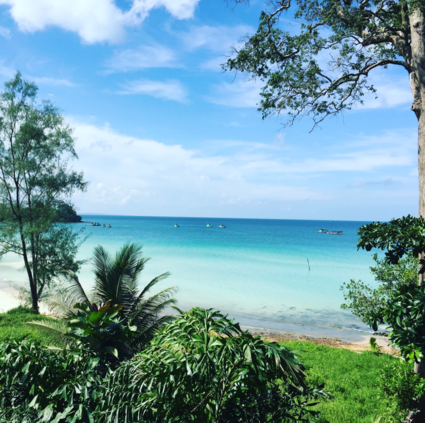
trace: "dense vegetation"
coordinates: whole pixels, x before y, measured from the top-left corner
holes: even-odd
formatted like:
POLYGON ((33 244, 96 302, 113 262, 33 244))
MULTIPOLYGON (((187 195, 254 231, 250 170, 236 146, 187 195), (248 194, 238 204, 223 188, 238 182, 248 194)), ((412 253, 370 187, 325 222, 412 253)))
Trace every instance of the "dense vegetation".
MULTIPOLYGON (((235 325, 214 312, 197 309, 182 315, 156 338, 150 347, 117 367, 117 361, 113 354, 102 363, 85 348, 58 352, 46 350, 46 346, 51 345, 52 338, 48 338, 34 326, 22 324, 28 321, 41 320, 42 316, 34 315, 29 308, 14 309, 0 316, 0 342, 16 336, 21 342, 3 342, 0 348, 0 396, 3 400, 0 410, 0 422, 36 422, 43 418, 51 423, 60 411, 59 421, 71 421, 76 416, 75 422, 90 421, 88 412, 97 408, 103 417, 93 416, 95 422, 107 420, 109 414, 103 413, 110 407, 109 411, 120 409, 122 414, 131 404, 143 411, 143 402, 132 404, 130 392, 142 400, 144 386, 139 377, 154 380, 162 375, 166 383, 171 370, 175 379, 180 380, 180 393, 175 400, 166 394, 170 386, 165 387, 162 398, 158 391, 153 391, 153 396, 145 396, 145 401, 155 403, 162 401, 167 403, 162 412, 174 413, 176 409, 172 404, 182 405, 182 409, 187 412, 191 405, 202 397, 203 381, 211 376, 220 375, 233 360, 233 354, 224 354, 225 360, 216 372, 202 358, 212 353, 212 361, 220 351, 220 345, 212 345, 218 340, 224 341, 213 332, 209 337, 207 331, 193 343, 193 347, 200 355, 190 354, 188 363, 191 368, 197 363, 202 364, 198 376, 188 371, 185 360, 178 360, 178 354, 184 355, 184 345, 192 342, 191 337, 196 336, 196 331, 190 323, 201 323, 193 316, 200 313, 211 324, 217 324, 208 319, 208 315, 218 317, 217 326, 239 331, 235 325), (162 345, 166 345, 163 358, 169 361, 169 371, 155 353, 162 345), (114 368, 118 369, 108 377, 108 384, 101 383, 105 373, 114 368), (5 399, 15 402, 18 407, 15 411, 6 406, 5 399), (145 367, 149 368, 149 372, 136 374, 131 371, 145 367), (211 341, 211 349, 203 352, 205 339, 211 341), (177 356, 169 355, 174 345, 177 356), (9 386, 6 391, 4 382, 8 376, 9 386), (99 395, 99 403, 94 400, 94 392, 99 395), (38 393, 38 397, 32 407, 28 407, 38 393), (81 392, 75 391, 75 387, 82 387, 81 392), (177 331, 185 336, 175 336, 177 331), (186 322, 188 330, 182 330, 186 322)), ((301 363, 294 360, 294 353, 304 366, 305 382, 312 395, 316 391, 318 405, 307 408, 319 411, 318 423, 370 423, 378 421, 388 423, 401 422, 408 408, 410 394, 423 388, 413 377, 412 365, 390 355, 367 352, 360 353, 307 342, 289 342, 280 344, 286 349, 278 349, 276 344, 266 344, 244 333, 245 339, 254 346, 252 356, 270 350, 289 358, 288 365, 301 363), (333 397, 321 396, 323 386, 333 397)), ((236 374, 240 375, 250 368, 248 363, 241 361, 236 374)), ((284 412, 266 400, 264 410, 284 412)), ((262 382, 255 381, 255 374, 251 373, 248 379, 253 378, 255 390, 260 388, 262 382)), ((216 379, 209 380, 204 389, 214 386, 216 379)), ((214 404, 215 398, 212 394, 207 398, 210 406, 214 404)), ((278 401, 288 401, 292 397, 279 397, 278 401)), ((234 347, 226 341, 227 352, 234 347)), ((247 342, 234 338, 242 346, 247 342)), ((214 395, 221 391, 218 383, 214 395)), ((275 384, 279 384, 279 379, 273 379, 275 384)), ((205 413, 206 408, 196 409, 205 413)), ((291 373, 288 367, 284 367, 287 373, 291 373)), ((268 395, 277 394, 271 390, 268 395)), ((276 419, 271 421, 289 421, 276 419)))
POLYGON ((54 220, 59 223, 79 223, 82 221, 82 217, 78 215, 77 214, 77 213, 71 205, 63 201, 58 201, 55 208, 56 210, 56 215, 54 220))

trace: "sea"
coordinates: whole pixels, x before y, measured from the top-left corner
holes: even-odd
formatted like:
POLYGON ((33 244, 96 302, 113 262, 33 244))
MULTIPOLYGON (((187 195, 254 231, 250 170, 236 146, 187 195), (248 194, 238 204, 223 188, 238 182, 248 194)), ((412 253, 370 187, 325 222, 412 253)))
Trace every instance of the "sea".
MULTIPOLYGON (((85 222, 99 222, 102 226, 91 226, 87 223, 71 224, 75 230, 82 230, 82 236, 86 238, 78 253, 78 258, 90 260, 95 245, 103 245, 112 255, 126 243, 142 243, 144 256, 150 258, 145 267, 140 281, 141 287, 160 274, 170 271, 170 276, 158 284, 155 292, 173 286, 178 290, 175 295, 180 309, 187 310, 195 306, 217 309, 240 323, 242 327, 255 332, 262 332, 337 338, 347 342, 356 342, 372 334, 371 329, 364 325, 360 319, 340 307, 344 300, 340 285, 353 279, 376 285, 369 268, 374 264, 369 251, 357 250, 357 228, 369 222, 341 221, 244 219, 226 218, 158 217, 114 216, 103 215, 82 215, 85 222), (322 228, 332 231, 343 231, 343 235, 332 235, 316 232, 322 228)), ((0 278, 10 282, 25 283, 25 273, 18 270, 22 265, 16 256, 7 256, 0 263, 0 278)), ((79 277, 84 287, 89 291, 93 285, 92 267, 89 260, 81 269, 79 277)))

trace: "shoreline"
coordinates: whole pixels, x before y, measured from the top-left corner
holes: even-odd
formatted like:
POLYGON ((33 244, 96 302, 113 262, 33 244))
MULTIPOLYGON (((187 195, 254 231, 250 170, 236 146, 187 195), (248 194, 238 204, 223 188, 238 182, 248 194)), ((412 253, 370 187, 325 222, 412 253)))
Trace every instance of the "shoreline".
MULTIPOLYGON (((271 341, 307 341, 332 346, 346 348, 359 351, 367 349, 370 337, 374 336, 377 340, 378 345, 385 349, 390 353, 394 353, 395 350, 388 346, 388 338, 383 336, 370 334, 351 329, 341 328, 316 326, 311 324, 293 323, 280 323, 275 321, 264 319, 259 320, 256 316, 242 316, 224 312, 223 314, 227 314, 237 322, 239 322, 242 329, 271 341)), ((19 301, 17 297, 18 291, 13 287, 8 284, 8 281, 0 279, 0 313, 4 313, 11 309, 20 306, 19 301)))

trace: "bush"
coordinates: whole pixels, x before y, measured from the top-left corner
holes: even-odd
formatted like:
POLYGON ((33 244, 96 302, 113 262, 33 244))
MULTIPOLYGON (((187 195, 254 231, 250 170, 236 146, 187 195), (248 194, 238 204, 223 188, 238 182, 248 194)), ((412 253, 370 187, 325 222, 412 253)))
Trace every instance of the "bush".
POLYGON ((387 364, 380 372, 378 379, 378 386, 379 396, 381 400, 385 401, 388 411, 387 421, 396 423, 404 419, 406 412, 411 405, 412 401, 418 401, 425 392, 425 380, 421 379, 419 375, 414 374, 413 367, 413 361, 408 362, 401 360, 399 361, 393 361, 387 364))
POLYGON ((268 421, 312 421, 308 407, 312 398, 325 395, 321 389, 312 390, 305 385, 301 364, 289 350, 274 343, 266 343, 258 337, 254 337, 216 311, 195 308, 182 314, 162 329, 147 348, 133 359, 122 364, 107 380, 106 389, 102 392, 100 402, 101 414, 100 421, 120 423, 124 421, 131 422, 141 421, 158 422, 243 422, 262 423, 268 421))
POLYGON ((53 422, 92 422, 95 405, 96 392, 105 373, 105 368, 99 365, 99 359, 87 357, 82 357, 67 351, 60 353, 49 350, 29 340, 0 345, 0 420, 15 423, 53 422))

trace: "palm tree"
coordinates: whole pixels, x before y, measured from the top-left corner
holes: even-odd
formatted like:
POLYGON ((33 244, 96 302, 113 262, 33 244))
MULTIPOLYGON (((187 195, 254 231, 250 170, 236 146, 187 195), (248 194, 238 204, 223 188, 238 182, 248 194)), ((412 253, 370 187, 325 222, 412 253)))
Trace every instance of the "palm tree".
POLYGON ((149 259, 142 256, 142 245, 132 243, 124 245, 113 258, 101 244, 95 247, 92 262, 94 267, 95 283, 91 298, 85 292, 77 276, 72 271, 67 271, 67 284, 59 295, 48 300, 47 304, 50 310, 56 317, 66 320, 74 319, 78 311, 73 306, 77 303, 85 303, 93 310, 93 303, 104 304, 109 301, 113 304, 120 304, 125 305, 118 315, 124 324, 137 327, 136 335, 133 339, 132 344, 133 349, 139 350, 151 340, 155 332, 172 318, 168 315, 161 315, 167 307, 174 305, 176 301, 172 296, 176 291, 176 287, 167 288, 152 296, 148 296, 149 291, 159 282, 169 276, 168 271, 154 278, 140 291, 139 286, 139 277, 149 259))

